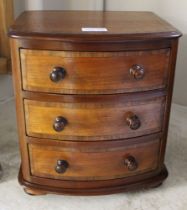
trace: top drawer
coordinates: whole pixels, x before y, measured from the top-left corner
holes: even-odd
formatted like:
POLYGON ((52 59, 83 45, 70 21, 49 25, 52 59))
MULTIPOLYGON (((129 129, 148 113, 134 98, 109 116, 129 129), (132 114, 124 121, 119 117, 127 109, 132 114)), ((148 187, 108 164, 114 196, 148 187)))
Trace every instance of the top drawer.
POLYGON ((84 94, 88 93, 95 94, 105 94, 129 92, 135 92, 165 88, 167 84, 168 68, 170 51, 169 49, 142 51, 118 52, 77 52, 57 51, 35 50, 31 50, 21 49, 20 53, 21 55, 21 64, 23 80, 23 89, 26 90, 40 92, 74 94, 84 94))

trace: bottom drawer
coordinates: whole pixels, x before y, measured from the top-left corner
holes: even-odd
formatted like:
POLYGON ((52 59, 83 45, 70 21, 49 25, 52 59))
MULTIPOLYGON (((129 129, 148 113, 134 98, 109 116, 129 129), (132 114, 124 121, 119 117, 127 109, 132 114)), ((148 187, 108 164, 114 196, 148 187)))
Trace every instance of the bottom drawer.
MULTIPOLYGON (((44 146, 37 144, 29 144, 29 150, 31 165, 31 175, 39 177, 56 179, 65 180, 105 180, 125 177, 147 172, 151 171, 157 168, 158 164, 159 155, 160 139, 155 139, 145 142, 141 143, 130 144, 126 141, 120 141, 119 145, 116 140, 114 147, 114 143, 105 143, 105 145, 100 144, 90 143, 84 143, 82 142, 71 144, 66 143, 62 146, 44 146)), ((131 142, 132 143, 132 140, 128 140, 131 142)))

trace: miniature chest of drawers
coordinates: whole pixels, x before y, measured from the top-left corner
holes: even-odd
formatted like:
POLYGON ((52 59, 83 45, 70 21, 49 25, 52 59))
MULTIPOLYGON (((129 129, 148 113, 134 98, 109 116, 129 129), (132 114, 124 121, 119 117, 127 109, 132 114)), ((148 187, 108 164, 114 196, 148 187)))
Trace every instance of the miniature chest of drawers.
POLYGON ((56 193, 80 195, 91 195, 115 193, 129 190, 159 186, 167 176, 167 170, 164 164, 164 160, 174 76, 178 42, 181 33, 169 24, 150 12, 129 12, 55 11, 31 11, 23 13, 9 30, 12 54, 12 60, 20 146, 22 163, 20 168, 19 181, 24 187, 26 192, 34 195, 50 193, 56 193), (85 32, 82 28, 87 28, 85 32))

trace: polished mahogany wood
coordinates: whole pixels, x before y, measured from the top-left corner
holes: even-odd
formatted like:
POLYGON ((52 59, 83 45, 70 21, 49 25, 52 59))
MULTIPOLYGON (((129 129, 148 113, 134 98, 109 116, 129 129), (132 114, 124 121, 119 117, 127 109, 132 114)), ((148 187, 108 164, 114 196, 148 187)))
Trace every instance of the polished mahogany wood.
POLYGON ((158 89, 167 87, 168 70, 170 51, 169 49, 145 51, 119 52, 104 52, 100 53, 96 52, 73 52, 29 50, 21 49, 21 61, 23 80, 23 89, 26 90, 40 92, 80 94, 85 93, 119 93, 158 89))
POLYGON ((98 11, 27 11, 20 16, 12 27, 10 28, 9 33, 11 37, 22 38, 24 37, 29 38, 41 37, 43 39, 48 39, 52 40, 59 39, 63 41, 80 41, 84 40, 84 42, 91 39, 94 40, 101 41, 101 38, 105 40, 119 41, 124 40, 143 40, 167 38, 174 38, 180 36, 181 34, 178 30, 168 23, 160 18, 152 12, 112 12, 108 11, 104 12, 98 11), (80 29, 83 27, 104 27, 109 30, 106 32, 84 32, 80 29))
POLYGON ((108 148, 109 149, 103 148, 101 143, 101 151, 93 151, 92 147, 85 150, 79 150, 78 148, 70 149, 67 147, 61 147, 41 146, 30 144, 29 147, 29 152, 31 160, 31 172, 34 176, 50 178, 56 179, 71 180, 103 180, 119 178, 125 177, 147 172, 156 169, 158 165, 158 158, 160 141, 157 138, 156 140, 150 141, 146 143, 131 145, 133 146, 124 146, 124 145, 119 148, 116 142, 116 147, 108 148), (61 163, 59 163, 57 172, 56 163, 64 159, 66 163, 64 167, 64 161, 62 169, 60 168, 61 163), (63 173, 59 173, 62 171, 63 173))
POLYGON ((22 97, 25 99, 43 102, 55 102, 70 103, 79 104, 80 103, 84 100, 85 103, 109 103, 112 101, 116 101, 120 100, 121 102, 126 104, 133 103, 137 103, 138 101, 145 100, 151 100, 154 98, 166 97, 167 95, 167 91, 162 89, 160 89, 156 91, 147 91, 139 93, 138 92, 119 94, 69 94, 57 94, 47 93, 41 92, 36 94, 35 92, 29 91, 22 91, 22 97))
POLYGON ((21 76, 20 65, 19 58, 20 60, 19 51, 19 45, 16 41, 11 39, 10 41, 11 47, 12 68, 13 78, 14 91, 16 107, 17 121, 18 134, 20 147, 20 152, 22 160, 22 173, 25 178, 29 181, 32 180, 28 177, 30 177, 29 155, 28 156, 27 145, 25 141, 24 142, 25 134, 25 120, 23 103, 22 92, 21 76))
POLYGON ((115 193, 130 190, 159 186, 168 175, 164 162, 169 118, 176 60, 178 43, 178 38, 182 35, 179 31, 152 13, 148 12, 120 12, 64 11, 30 11, 22 14, 11 28, 9 32, 12 54, 14 86, 16 98, 17 119, 21 156, 22 161, 19 176, 19 182, 24 185, 26 192, 33 195, 39 195, 49 193, 58 193, 80 195, 94 195, 115 193), (107 27, 109 32, 82 32, 81 28, 86 23, 96 27, 107 27), (70 131, 72 119, 76 126, 70 131), (87 171, 90 166, 90 162, 94 166, 89 170, 92 174, 87 171), (79 167, 78 173, 71 165, 79 167), (66 180, 62 178, 72 173, 66 180), (97 156, 97 165, 93 160, 97 156), (145 167, 145 171, 140 171, 141 167, 145 167), (70 132, 65 137, 64 132, 70 132), (77 159, 71 154, 76 154, 77 159), (38 116, 38 120, 32 116, 38 116), (49 160, 48 164, 43 160, 49 160), (80 167, 81 164, 88 167, 80 167))
POLYGON ((94 101, 96 102, 87 102, 86 96, 82 98, 82 102, 76 103, 67 103, 42 102, 31 100, 24 100, 25 108, 26 130, 28 136, 65 140, 78 140, 82 141, 97 140, 109 140, 123 138, 129 138, 159 132, 162 130, 162 124, 164 115, 165 103, 165 97, 160 97, 152 98, 151 94, 149 99, 142 98, 135 101, 126 101, 122 98, 117 100, 112 99, 107 102, 94 101), (58 118, 66 119, 67 123, 64 127, 64 123, 56 122, 56 129, 54 129, 54 119, 58 118))
POLYGON ((24 187, 25 194, 26 193, 29 195, 33 196, 46 195, 47 193, 48 192, 44 191, 38 189, 28 188, 29 187, 24 187))
MULTIPOLYGON (((147 172, 144 176, 144 180, 142 181, 141 179, 136 182, 136 183, 128 181, 127 183, 118 185, 119 184, 113 185, 112 186, 110 181, 110 186, 106 188, 96 188, 95 186, 91 188, 85 188, 79 189, 71 188, 67 188, 51 185, 53 186, 46 185, 41 181, 40 180, 39 184, 34 183, 34 181, 31 183, 24 179, 22 173, 20 169, 18 177, 19 183, 25 187, 24 190, 27 194, 32 195, 44 195, 48 193, 62 194, 73 195, 82 195, 86 196, 91 195, 101 195, 99 194, 105 195, 123 192, 130 191, 137 191, 137 189, 145 189, 154 188, 159 186, 162 185, 163 180, 165 180, 168 176, 168 172, 165 166, 163 166, 159 173, 153 174, 152 175, 147 177, 147 172)), ((93 181, 89 182, 82 182, 83 187, 85 183, 93 183, 93 181)), ((136 176, 133 176, 133 180, 135 181, 135 177, 140 177, 140 175, 136 176)), ((74 188, 75 186, 76 182, 75 184, 74 182, 74 188)))
POLYGON ((30 39, 22 37, 24 38, 20 39, 16 39, 16 41, 18 45, 23 47, 24 45, 24 49, 44 50, 63 51, 85 52, 114 52, 129 51, 156 50, 165 49, 170 48, 170 47, 172 43, 172 39, 159 39, 154 41, 152 40, 137 40, 136 42, 123 40, 119 41, 106 40, 102 39, 98 40, 91 39, 85 42, 82 41, 78 42, 71 42, 73 41, 67 42, 58 40, 54 40, 51 42, 47 40, 40 38, 35 37, 35 39, 30 39))
MULTIPOLYGON (((48 139, 41 139, 29 137, 26 138, 26 141, 30 144, 32 144, 40 146, 44 145, 49 146, 54 146, 62 148, 67 148, 71 150, 71 151, 76 149, 78 151, 88 151, 97 152, 102 152, 104 147, 106 151, 111 149, 115 147, 117 150, 117 148, 126 147, 128 148, 129 146, 136 145, 142 143, 147 143, 154 140, 160 139, 161 143, 163 134, 162 133, 158 133, 156 134, 148 135, 136 138, 131 138, 130 141, 122 139, 121 140, 109 141, 103 141, 99 142, 93 141, 89 142, 65 141, 60 141, 54 140, 52 141, 48 139)), ((56 180, 52 179, 36 177, 35 176, 31 176, 31 183, 47 185, 47 186, 61 188, 71 188, 69 189, 79 190, 96 188, 100 189, 101 188, 108 188, 114 186, 120 185, 125 187, 128 183, 135 182, 135 183, 140 181, 143 179, 145 179, 158 175, 162 169, 162 167, 159 167, 158 168, 152 171, 145 173, 140 174, 136 176, 131 176, 118 179, 103 180, 101 181, 99 180, 95 181, 93 180, 90 182, 82 180, 76 181, 78 180, 64 180, 60 179, 56 180), (76 189, 75 188, 76 185, 76 189)), ((160 153, 159 158, 159 160, 161 155, 160 153)), ((158 165, 158 167, 160 163, 159 161, 158 165)))

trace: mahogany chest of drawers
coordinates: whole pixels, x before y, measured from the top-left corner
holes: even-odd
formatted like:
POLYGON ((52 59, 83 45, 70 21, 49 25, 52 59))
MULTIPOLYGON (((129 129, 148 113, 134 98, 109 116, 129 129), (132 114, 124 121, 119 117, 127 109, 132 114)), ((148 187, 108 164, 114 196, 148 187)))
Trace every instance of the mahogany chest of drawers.
POLYGON ((177 53, 178 39, 182 34, 169 24, 150 12, 102 12, 74 11, 70 12, 54 11, 32 11, 21 14, 9 31, 12 53, 13 72, 21 155, 22 161, 19 176, 19 182, 25 186, 25 191, 32 195, 51 193, 82 195, 108 194, 141 188, 155 187, 160 185, 167 176, 167 170, 164 164, 164 159, 172 94, 175 66, 177 53))

